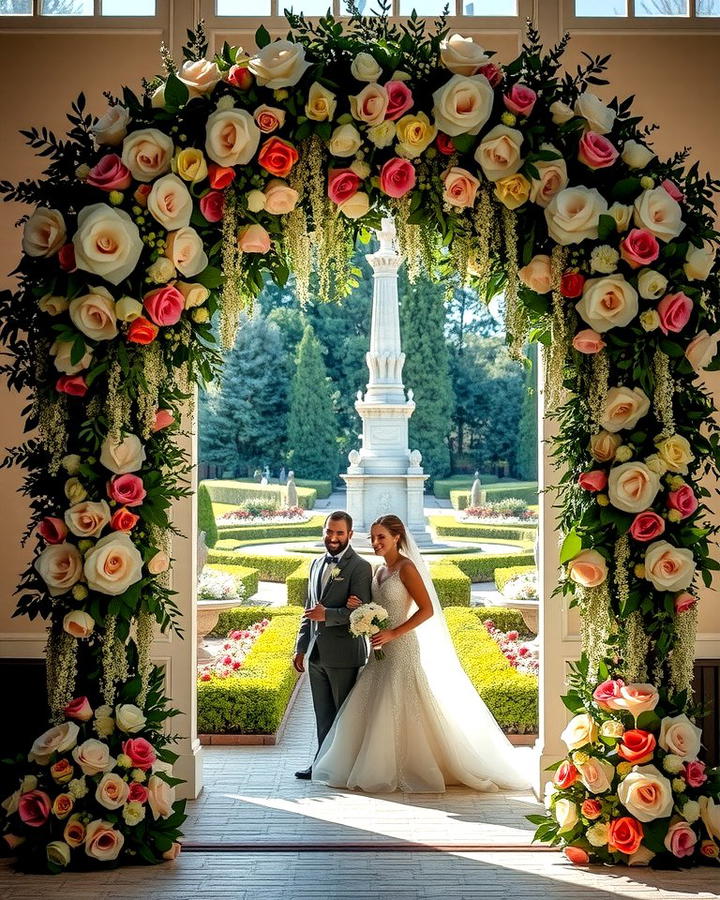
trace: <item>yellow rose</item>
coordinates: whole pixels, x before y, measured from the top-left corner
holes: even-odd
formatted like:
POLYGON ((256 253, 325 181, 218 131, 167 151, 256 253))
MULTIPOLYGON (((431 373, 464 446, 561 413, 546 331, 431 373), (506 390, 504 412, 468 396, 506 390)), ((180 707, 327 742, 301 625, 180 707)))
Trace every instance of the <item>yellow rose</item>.
POLYGON ((495 195, 507 208, 512 210, 516 209, 528 201, 530 194, 531 185, 527 178, 521 174, 516 174, 499 179, 495 184, 495 195))
POLYGON ((658 453, 665 462, 669 471, 687 474, 688 469, 687 466, 694 458, 689 442, 684 437, 674 434, 657 444, 658 453))
POLYGON ((206 161, 202 151, 196 148, 185 148, 176 155, 174 162, 174 168, 178 176, 185 181, 193 183, 201 181, 207 177, 208 170, 206 161))
POLYGON ((382 149, 388 147, 396 137, 396 124, 388 119, 378 124, 369 128, 367 134, 370 141, 377 147, 382 149))
POLYGON ((416 115, 405 115, 397 123, 397 135, 398 143, 396 148, 398 155, 410 159, 417 158, 432 142, 437 134, 437 129, 430 121, 425 113, 421 112, 416 115))
POLYGON ((305 113, 308 119, 320 122, 333 119, 337 103, 336 96, 330 91, 317 82, 314 82, 311 86, 308 95, 308 100, 305 106, 305 113))
POLYGON ((117 302, 115 310, 118 319, 125 322, 130 322, 144 314, 142 304, 138 301, 128 296, 124 296, 117 302))
POLYGON ((53 316, 57 315, 68 309, 69 302, 66 298, 55 295, 46 294, 38 301, 38 305, 41 311, 53 316))
POLYGON ((185 299, 185 308, 188 309, 201 306, 208 298, 211 292, 204 285, 197 283, 190 283, 179 281, 175 284, 176 289, 180 291, 185 299))

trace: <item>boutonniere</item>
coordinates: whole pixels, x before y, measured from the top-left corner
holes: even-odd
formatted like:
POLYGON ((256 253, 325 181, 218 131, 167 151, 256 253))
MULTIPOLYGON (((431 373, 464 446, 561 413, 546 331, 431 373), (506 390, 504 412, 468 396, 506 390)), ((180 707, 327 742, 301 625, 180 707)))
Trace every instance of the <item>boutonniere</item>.
POLYGON ((338 580, 342 580, 341 575, 341 569, 337 566, 330 572, 330 580, 333 581, 338 580))

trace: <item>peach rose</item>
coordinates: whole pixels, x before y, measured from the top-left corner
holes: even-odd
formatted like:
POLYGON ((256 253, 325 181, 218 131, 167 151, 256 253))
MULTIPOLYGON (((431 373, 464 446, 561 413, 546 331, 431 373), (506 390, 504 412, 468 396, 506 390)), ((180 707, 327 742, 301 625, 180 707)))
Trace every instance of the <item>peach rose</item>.
POLYGON ((293 86, 297 84, 311 64, 305 58, 305 50, 303 45, 285 40, 276 40, 258 51, 255 56, 250 59, 249 66, 250 71, 255 75, 258 85, 274 90, 293 86))
POLYGON ((567 746, 569 750, 579 749, 589 743, 593 743, 597 739, 598 733, 597 723, 586 713, 582 713, 573 717, 567 725, 561 735, 561 739, 567 746))
POLYGON ((188 89, 190 98, 210 94, 221 79, 221 75, 216 64, 206 59, 184 61, 177 73, 178 78, 188 89))
POLYGON ((146 456, 145 447, 135 434, 128 433, 118 442, 114 441, 110 436, 106 437, 101 446, 101 451, 99 461, 105 468, 117 475, 138 471, 142 466, 146 456))
POLYGON ((595 188, 589 189, 583 186, 565 188, 556 194, 545 209, 545 216, 547 223, 549 236, 557 243, 563 246, 578 244, 587 239, 598 239, 599 216, 607 212, 608 206, 607 201, 595 188))
POLYGON ((610 470, 608 481, 608 494, 610 502, 615 508, 631 513, 639 513, 649 508, 654 500, 660 488, 659 476, 643 463, 631 461, 615 467, 610 470))
POLYGON ((364 192, 358 192, 338 206, 338 210, 351 219, 357 219, 366 215, 370 208, 370 200, 368 195, 364 192))
POLYGON ((266 198, 265 207, 265 211, 274 215, 283 215, 289 213, 296 207, 299 197, 298 191, 292 188, 284 181, 280 179, 271 179, 266 186, 263 192, 266 198))
POLYGON ((115 301, 107 289, 103 287, 94 287, 89 293, 76 298, 70 302, 69 313, 71 320, 77 329, 92 340, 110 340, 116 337, 118 333, 115 301))
POLYGON ((70 814, 74 806, 75 802, 73 795, 68 793, 61 793, 56 796, 53 802, 52 809, 52 813, 60 820, 67 818, 70 814))
POLYGON ((88 368, 92 361, 92 348, 84 344, 85 353, 76 363, 72 363, 72 355, 75 344, 74 341, 63 341, 55 340, 50 349, 50 353, 54 358, 53 362, 57 370, 67 375, 72 375, 82 371, 88 368))
POLYGON ((68 613, 64 616, 63 623, 63 630, 77 639, 86 639, 93 633, 95 624, 93 617, 81 610, 76 610, 68 613))
POLYGON ((122 162, 129 170, 136 181, 147 183, 170 171, 174 148, 172 139, 157 129, 147 128, 130 133, 123 141, 122 162))
POLYGON ((254 120, 257 126, 262 133, 267 134, 274 132, 283 126, 285 122, 286 113, 283 109, 262 104, 255 111, 253 115, 254 120))
POLYGON ((598 332, 592 329, 583 329, 576 334, 572 342, 572 346, 579 352, 590 355, 595 354, 599 352, 606 347, 606 343, 598 332))
POLYGON ((254 156, 258 147, 261 133, 251 114, 245 110, 233 108, 226 110, 217 110, 209 116, 206 125, 206 135, 205 150, 209 158, 224 168, 248 164, 254 156))
POLYGON ((169 233, 166 247, 165 254, 172 262, 177 270, 185 277, 192 277, 203 271, 208 266, 208 258, 205 252, 203 241, 194 228, 188 226, 169 233))
POLYGON ((128 783, 122 779, 119 775, 111 772, 106 772, 102 777, 96 788, 95 798, 98 803, 107 809, 114 810, 119 808, 124 805, 128 798, 129 790, 128 783))
POLYGON ((700 806, 700 817, 710 837, 720 841, 720 804, 716 804, 712 798, 705 796, 701 796, 698 801, 700 806))
POLYGON ((80 726, 73 722, 65 722, 47 730, 34 741, 28 755, 28 761, 36 763, 41 766, 47 766, 53 754, 66 752, 76 746, 80 726))
POLYGON ((705 330, 702 330, 692 339, 686 348, 685 355, 693 368, 698 374, 709 365, 717 353, 718 342, 720 339, 720 330, 711 335, 705 330))
POLYGON ((175 788, 170 786, 162 779, 157 775, 151 775, 147 783, 148 795, 148 802, 154 819, 167 818, 171 815, 173 811, 172 807, 175 800, 175 788))
POLYGON ((364 122, 371 126, 378 124, 384 120, 388 105, 388 97, 386 89, 377 83, 369 83, 356 95, 350 97, 351 115, 356 119, 364 122))
POLYGON ((593 794, 601 794, 610 790, 615 772, 615 766, 609 761, 591 757, 586 764, 578 766, 581 781, 588 791, 593 794))
POLYGON ((646 551, 645 560, 645 576, 658 591, 679 591, 688 588, 693 580, 695 572, 695 561, 691 549, 674 547, 666 541, 658 541, 651 544, 646 551))
POLYGON ((660 186, 643 192, 634 202, 634 220, 636 225, 647 230, 660 240, 666 242, 678 237, 685 227, 685 223, 682 219, 682 210, 678 202, 674 199, 660 186))
POLYGON ((106 501, 102 500, 98 502, 84 501, 70 507, 65 513, 65 522, 72 533, 79 537, 98 537, 105 526, 109 523, 111 515, 109 507, 106 501))
POLYGON ((63 542, 49 545, 37 557, 34 564, 36 570, 45 583, 50 594, 56 596, 63 594, 70 590, 82 576, 82 559, 77 547, 73 544, 63 542))
POLYGON ((619 710, 624 709, 631 713, 636 721, 643 712, 654 709, 659 701, 659 695, 657 689, 650 684, 633 683, 621 685, 618 694, 612 701, 614 709, 619 710))
POLYGON ((668 779, 653 765, 637 766, 619 783, 617 790, 618 798, 632 816, 641 822, 650 822, 670 815, 673 805, 673 798, 671 785, 668 779))
POLYGON ((116 762, 110 755, 108 745, 94 738, 90 738, 74 748, 72 752, 72 756, 85 775, 91 776, 107 772, 113 768, 116 762))
POLYGON ((549 256, 544 254, 538 254, 533 257, 529 263, 518 271, 518 275, 521 282, 529 288, 537 293, 541 294, 548 293, 551 289, 552 284, 551 265, 551 261, 549 256))
POLYGON ((684 713, 673 717, 664 717, 661 721, 661 728, 659 738, 659 743, 662 748, 684 760, 693 760, 697 758, 701 748, 702 732, 684 713))
POLYGON ((178 841, 174 841, 171 846, 168 850, 164 851, 162 855, 164 860, 173 860, 177 859, 181 852, 182 846, 178 841))
POLYGON ((80 814, 72 814, 65 826, 63 834, 63 838, 70 847, 75 848, 81 845, 85 839, 85 828, 80 814))
POLYGON ((167 571, 170 565, 170 557, 165 551, 159 551, 147 562, 147 567, 150 574, 157 575, 167 571))
POLYGON ((608 392, 603 409, 600 425, 607 431, 615 433, 621 430, 634 428, 638 421, 648 413, 650 406, 650 400, 641 388, 631 388, 623 386, 612 387, 608 392))
POLYGON ((22 250, 31 257, 50 257, 55 255, 65 243, 67 232, 62 212, 51 208, 37 207, 23 227, 22 250))
POLYGON ((98 203, 82 208, 77 216, 78 228, 72 240, 74 248, 77 268, 101 277, 112 284, 117 285, 131 274, 138 262, 144 246, 137 226, 125 211, 111 207, 103 203, 98 203))
POLYGON ((114 532, 99 540, 85 558, 84 571, 89 588, 106 595, 115 596, 122 594, 142 577, 142 556, 127 533, 123 532, 114 532))
POLYGON ((269 234, 263 226, 256 224, 252 224, 241 229, 238 235, 238 247, 241 252, 265 254, 271 249, 272 242, 269 234))
POLYGON ((450 137, 466 133, 476 135, 490 117, 494 100, 494 93, 486 77, 482 75, 467 76, 455 74, 448 82, 433 93, 434 106, 432 112, 436 127, 450 137))
POLYGON ((605 582, 608 573, 606 561, 598 551, 590 549, 583 551, 571 560, 568 565, 568 577, 574 582, 585 588, 591 588, 596 587, 605 582))
POLYGON ((480 183, 478 179, 465 169, 460 167, 451 167, 442 173, 441 177, 444 186, 443 193, 443 200, 452 206, 460 208, 470 207, 474 205, 480 183))
POLYGON ((174 230, 189 225, 193 207, 192 198, 184 182, 177 175, 168 174, 155 181, 147 200, 147 209, 158 222, 168 231, 174 230))
POLYGON ((554 196, 567 187, 569 181, 566 162, 560 155, 558 150, 552 144, 541 144, 540 151, 557 153, 559 158, 552 160, 539 160, 533 161, 533 165, 538 172, 539 177, 531 179, 530 199, 540 207, 546 208, 554 196))
POLYGON ((597 462, 605 463, 614 459, 616 451, 622 445, 622 440, 619 435, 603 430, 590 438, 588 448, 591 455, 597 462))
POLYGON ((475 160, 481 167, 488 180, 495 182, 505 176, 514 174, 522 167, 521 147, 523 140, 522 132, 501 124, 494 127, 484 136, 476 150, 474 156, 475 160))
POLYGON ((440 59, 443 65, 452 73, 469 77, 478 73, 481 67, 488 63, 490 58, 482 47, 474 42, 473 37, 464 37, 458 33, 453 33, 440 42, 440 59))
POLYGON ((108 107, 107 112, 93 124, 91 128, 97 146, 115 146, 121 143, 127 133, 127 129, 130 119, 129 111, 118 103, 108 107))
POLYGON ((117 859, 122 849, 124 842, 124 836, 121 832, 114 829, 111 823, 99 820, 88 823, 85 839, 85 849, 87 856, 105 862, 117 859))

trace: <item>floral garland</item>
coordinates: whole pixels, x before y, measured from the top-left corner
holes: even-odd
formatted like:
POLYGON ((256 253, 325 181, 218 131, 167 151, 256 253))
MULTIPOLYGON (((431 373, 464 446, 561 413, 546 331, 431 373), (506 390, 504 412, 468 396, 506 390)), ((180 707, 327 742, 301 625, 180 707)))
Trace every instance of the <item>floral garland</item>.
MULTIPOLYGON (((0 193, 36 207, 24 224, 18 290, 0 295, 0 337, 16 358, 5 371, 12 386, 30 393, 26 424, 36 433, 7 460, 23 466, 40 547, 22 580, 18 612, 47 619, 51 713, 61 736, 45 737, 37 788, 24 775, 17 805, 8 798, 5 834, 29 863, 80 866, 93 857, 94 836, 60 840, 57 811, 46 813, 53 768, 80 750, 70 712, 87 695, 90 709, 130 703, 156 728, 145 739, 160 760, 163 710, 151 687, 159 675, 148 660, 152 627, 180 627, 168 581, 171 503, 187 494, 188 461, 173 441, 195 382, 212 379, 219 363, 210 322, 217 310, 224 343, 269 276, 280 285, 294 272, 300 296, 343 297, 354 285, 351 250, 387 214, 394 215, 408 270, 471 284, 488 297, 504 291, 509 344, 518 354, 528 338, 549 345, 547 390, 560 426, 553 452, 564 473, 560 487, 563 577, 558 590, 583 606, 593 660, 582 659, 568 702, 587 725, 584 744, 573 738, 573 765, 605 771, 608 788, 588 774, 582 790, 605 795, 594 818, 583 811, 577 783, 559 786, 537 836, 596 858, 628 861, 644 850, 691 861, 718 851, 717 776, 710 772, 688 816, 677 768, 672 805, 658 803, 650 830, 628 798, 631 787, 649 767, 642 755, 618 764, 621 740, 654 743, 652 759, 668 766, 657 746, 698 772, 691 720, 680 720, 683 754, 666 721, 693 715, 689 690, 695 627, 693 580, 715 571, 700 476, 718 465, 718 433, 711 399, 694 375, 717 362, 719 292, 711 198, 717 182, 683 166, 686 154, 659 161, 628 101, 604 103, 594 92, 607 60, 591 58, 573 75, 560 70, 567 37, 546 53, 532 27, 519 57, 502 68, 474 41, 415 19, 394 26, 384 17, 312 23, 291 14, 288 38, 274 41, 260 28, 254 55, 227 45, 211 60, 201 26, 191 33, 179 67, 165 51, 164 74, 146 83, 142 97, 126 88, 99 120, 86 113, 83 95, 73 106, 67 141, 41 128, 24 132, 31 147, 50 161, 42 180, 0 185, 0 193), (635 698, 657 698, 658 716, 627 730, 626 713, 609 718, 594 689, 599 681, 633 714, 635 698), (659 688, 626 682, 641 667, 659 688), (608 843, 600 844, 599 825, 607 825, 608 843)), ((162 858, 158 815, 145 825, 116 812, 100 819, 104 844, 151 862, 162 858)), ((85 776, 99 783, 117 770, 113 736, 97 732, 114 767, 85 776)))

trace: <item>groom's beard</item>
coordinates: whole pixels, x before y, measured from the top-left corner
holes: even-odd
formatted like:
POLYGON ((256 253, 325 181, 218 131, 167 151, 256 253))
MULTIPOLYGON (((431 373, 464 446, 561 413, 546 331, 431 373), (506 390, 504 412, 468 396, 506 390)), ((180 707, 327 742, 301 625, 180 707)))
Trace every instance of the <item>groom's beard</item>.
POLYGON ((328 538, 324 538, 324 544, 329 554, 333 556, 337 556, 343 552, 347 547, 349 543, 349 539, 343 542, 341 541, 333 541, 328 538))

